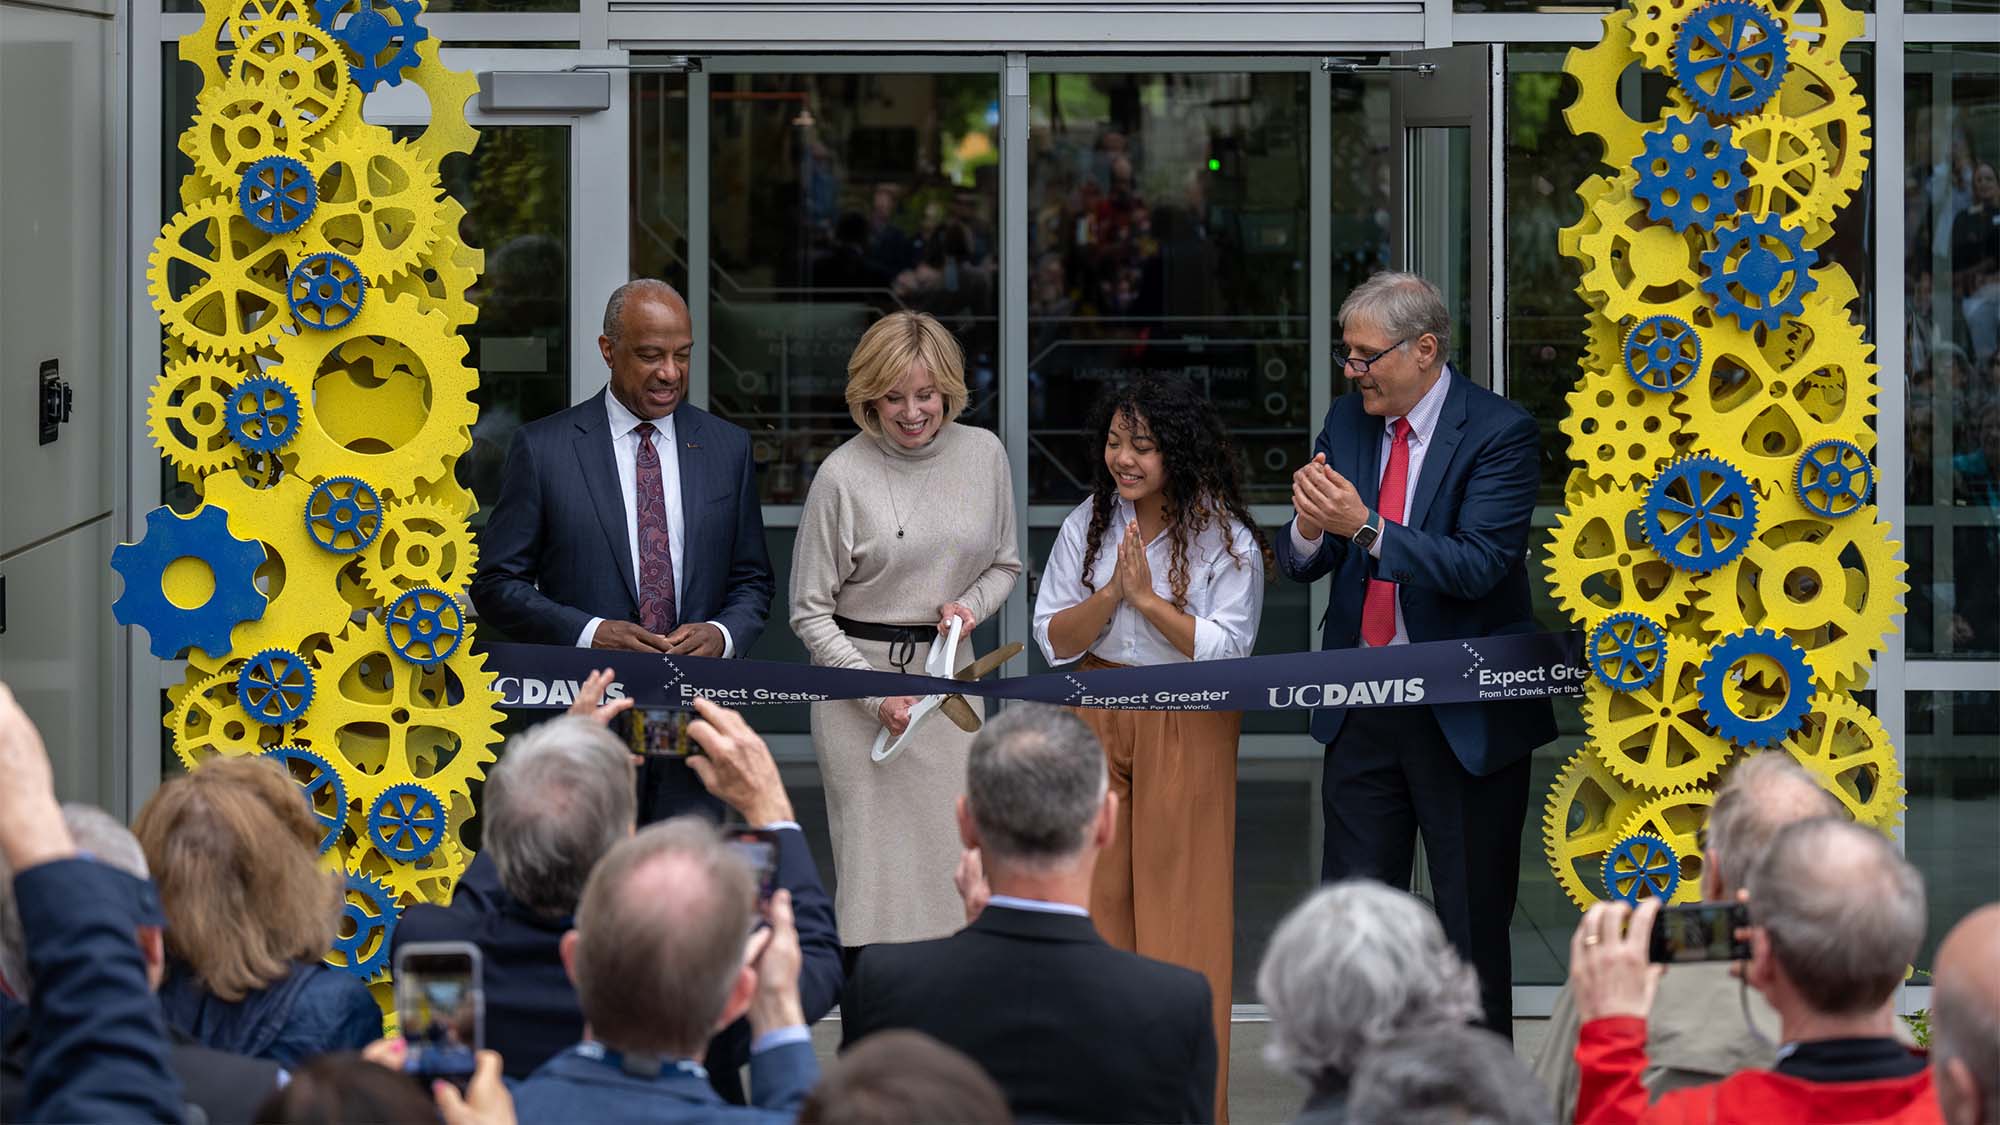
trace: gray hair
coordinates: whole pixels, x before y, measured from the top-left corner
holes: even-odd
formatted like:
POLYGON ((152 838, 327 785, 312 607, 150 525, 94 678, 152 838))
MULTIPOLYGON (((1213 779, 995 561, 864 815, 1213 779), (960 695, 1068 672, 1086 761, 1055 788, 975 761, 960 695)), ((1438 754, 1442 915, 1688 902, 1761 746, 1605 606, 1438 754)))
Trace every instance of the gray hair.
POLYGON ((1356 319, 1374 326, 1393 337, 1413 339, 1426 334, 1436 337, 1440 356, 1449 355, 1451 320, 1440 289, 1429 280, 1412 273, 1384 271, 1374 274, 1346 296, 1339 310, 1337 321, 1344 327, 1356 319))
MULTIPOLYGON (((61 813, 77 850, 110 867, 143 880, 151 878, 141 844, 127 828, 108 813, 91 805, 63 804, 61 813)), ((0 855, 0 977, 24 1001, 32 992, 33 984, 27 961, 24 927, 13 891, 13 872, 4 855, 0 855)))
POLYGON ((1399 1125, 1542 1125, 1555 1119, 1546 1091, 1506 1040, 1487 1029, 1459 1026, 1439 1026, 1398 1036, 1363 1056, 1347 1099, 1347 1119, 1356 1122, 1395 1122, 1399 1125))
POLYGON ((1926 897, 1922 878, 1879 832, 1842 819, 1818 818, 1784 826, 1752 868, 1747 882, 1751 920, 1766 932, 1777 961, 1808 1006, 1824 1015, 1850 1015, 1874 1011, 1890 998, 1922 943, 1926 921, 1926 897))
POLYGON ((549 917, 572 913, 594 864, 630 832, 636 818, 635 772, 627 747, 601 723, 586 718, 563 715, 512 736, 500 762, 489 772, 484 795, 484 847, 491 853, 501 881, 508 893, 529 909, 549 917))
POLYGON ((1350 879, 1320 889, 1291 911, 1275 931, 1257 975, 1257 990, 1273 1021, 1266 1059, 1319 1085, 1350 1075, 1366 1049, 1405 1031, 1464 1024, 1480 1017, 1477 978, 1451 947, 1434 912, 1418 898, 1370 880, 1350 879))
POLYGON ((1707 821, 1707 844, 1716 864, 1716 881, 1726 898, 1742 888, 1753 865, 1783 826, 1807 819, 1845 816, 1844 806, 1785 750, 1769 750, 1740 759, 1729 771, 1711 807, 1707 821))
POLYGON ((685 306, 685 300, 674 287, 661 280, 650 278, 641 278, 619 285, 609 296, 605 309, 601 334, 615 344, 620 338, 622 330, 622 316, 627 305, 633 297, 646 297, 685 306))
POLYGON ((1101 746, 1090 728, 1066 709, 1040 703, 1017 703, 986 722, 970 746, 967 770, 967 801, 985 854, 1002 860, 1030 864, 1055 862, 1074 857, 1084 849, 1092 823, 1104 802, 1109 780, 1101 746))
POLYGON ((582 1011, 594 1037, 617 1050, 683 1058, 700 1056, 725 1005, 741 964, 755 908, 755 881, 747 861, 725 845, 715 825, 689 815, 649 826, 612 849, 593 872, 576 913, 578 940, 571 971, 582 1011))

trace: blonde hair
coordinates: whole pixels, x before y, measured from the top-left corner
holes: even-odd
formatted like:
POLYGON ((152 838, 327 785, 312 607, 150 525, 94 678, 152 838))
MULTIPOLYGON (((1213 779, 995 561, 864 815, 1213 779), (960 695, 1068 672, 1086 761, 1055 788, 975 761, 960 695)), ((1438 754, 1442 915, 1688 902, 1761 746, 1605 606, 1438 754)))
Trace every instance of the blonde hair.
POLYGON ((256 757, 213 760, 189 775, 167 782, 144 804, 133 825, 156 884, 168 923, 164 936, 169 954, 188 964, 208 992, 230 1003, 284 978, 295 961, 319 960, 330 948, 344 903, 343 879, 318 867, 317 847, 321 832, 296 786, 277 764, 256 757))
POLYGON ((945 400, 944 425, 953 421, 964 408, 967 397, 962 349, 953 334, 928 313, 904 310, 883 317, 865 331, 849 359, 845 399, 858 426, 873 437, 881 437, 880 423, 869 406, 892 390, 914 363, 921 363, 927 369, 945 400))

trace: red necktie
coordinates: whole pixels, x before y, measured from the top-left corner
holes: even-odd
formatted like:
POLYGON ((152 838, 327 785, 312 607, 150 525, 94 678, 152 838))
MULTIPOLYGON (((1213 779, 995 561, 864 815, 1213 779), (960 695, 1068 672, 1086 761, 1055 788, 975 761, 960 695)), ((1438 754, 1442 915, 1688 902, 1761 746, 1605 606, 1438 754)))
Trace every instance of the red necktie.
MULTIPOLYGON (((1378 510, 1383 521, 1401 523, 1404 517, 1407 487, 1410 424, 1404 418, 1398 418, 1393 425, 1390 457, 1380 482, 1378 510)), ((1361 632, 1366 644, 1377 647, 1389 644, 1395 636, 1396 584, 1371 577, 1365 591, 1361 632)))
POLYGON ((652 439, 657 429, 649 422, 642 422, 634 429, 640 438, 636 458, 636 497, 639 571, 637 577, 642 624, 649 631, 663 635, 675 629, 677 613, 673 566, 660 458, 652 439))

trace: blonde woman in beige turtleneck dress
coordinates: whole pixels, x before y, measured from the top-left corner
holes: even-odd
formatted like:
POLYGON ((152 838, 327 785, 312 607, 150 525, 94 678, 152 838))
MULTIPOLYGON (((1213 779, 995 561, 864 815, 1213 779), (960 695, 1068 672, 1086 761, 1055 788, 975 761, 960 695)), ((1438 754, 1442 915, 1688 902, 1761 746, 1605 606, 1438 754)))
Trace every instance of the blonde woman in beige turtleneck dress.
MULTIPOLYGON (((1002 443, 989 431, 955 424, 966 399, 962 352, 952 334, 928 314, 904 311, 885 316, 864 334, 849 361, 846 400, 862 431, 825 459, 812 483, 797 534, 790 588, 791 624, 816 665, 923 673, 930 646, 956 617, 963 622, 957 665, 972 663, 971 628, 1000 610, 1020 572, 1010 472, 1002 443)), ((869 751, 878 731, 903 732, 914 697, 825 702, 812 707, 812 735, 827 798, 837 877, 836 910, 845 946, 937 938, 961 928, 965 914, 952 880, 961 853, 953 804, 963 789, 966 753, 973 738, 935 711, 922 719, 915 737, 888 762, 874 763, 869 751)))

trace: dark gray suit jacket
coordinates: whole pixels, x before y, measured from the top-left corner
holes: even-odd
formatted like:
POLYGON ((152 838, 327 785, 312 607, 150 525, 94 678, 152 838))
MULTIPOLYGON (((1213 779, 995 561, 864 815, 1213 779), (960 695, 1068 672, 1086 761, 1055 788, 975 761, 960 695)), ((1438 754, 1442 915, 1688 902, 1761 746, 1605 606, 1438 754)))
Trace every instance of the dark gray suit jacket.
MULTIPOLYGON (((481 560, 469 593, 482 618, 516 641, 572 646, 591 617, 639 622, 639 606, 621 486, 612 449, 604 397, 608 389, 577 405, 521 427, 513 436, 503 471, 500 494, 481 537, 481 560)), ((685 402, 673 413, 685 539, 678 610, 680 622, 716 621, 729 631, 736 655, 744 655, 762 634, 774 590, 748 433, 685 402)))

